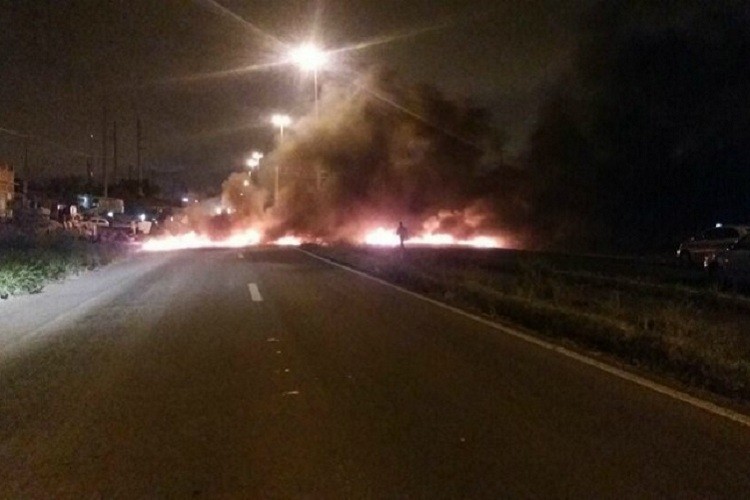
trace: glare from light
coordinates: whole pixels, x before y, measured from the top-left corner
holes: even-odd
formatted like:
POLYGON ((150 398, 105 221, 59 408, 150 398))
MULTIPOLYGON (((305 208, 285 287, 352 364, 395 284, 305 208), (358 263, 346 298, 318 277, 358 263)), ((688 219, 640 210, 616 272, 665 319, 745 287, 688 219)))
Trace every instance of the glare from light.
POLYGON ((300 246, 302 243, 302 239, 299 237, 291 235, 286 235, 272 243, 279 246, 300 246))
POLYGON ((251 155, 252 158, 255 159, 259 160, 263 158, 264 156, 265 155, 261 152, 257 151, 253 151, 251 155))
POLYGON ((143 222, 144 220, 145 222, 146 216, 146 215, 142 213, 142 214, 139 215, 139 220, 143 222))
POLYGON ((328 60, 328 54, 310 43, 306 43, 294 48, 291 52, 291 57, 292 61, 305 71, 315 71, 321 68, 328 60))
POLYGON ((400 242, 398 235, 393 231, 382 227, 380 227, 367 233, 364 239, 364 243, 368 245, 381 246, 397 246, 400 242))
POLYGON ((180 200, 184 203, 188 203, 189 202, 189 198, 185 197, 184 197, 180 200))
POLYGON ((248 187, 250 184, 249 180, 245 179, 243 182, 243 186, 246 187, 248 187))
POLYGON ((257 168, 259 165, 259 159, 257 158, 251 157, 246 161, 246 165, 251 169, 257 168))
POLYGON ((159 251, 168 251, 203 248, 237 248, 259 244, 261 240, 261 233, 254 229, 249 229, 233 234, 230 237, 220 241, 211 240, 208 236, 202 235, 192 232, 181 235, 150 239, 143 244, 142 250, 154 252, 159 251))
POLYGON ((289 115, 281 114, 275 114, 271 117, 271 121, 274 126, 281 127, 288 127, 291 123, 291 118, 289 115))
POLYGON ((107 212, 107 216, 111 218, 115 215, 114 214, 111 210, 110 212, 107 212))
MULTIPOLYGON (((418 246, 458 246, 478 248, 503 248, 505 245, 503 240, 499 238, 488 236, 477 236, 467 239, 460 239, 445 233, 425 233, 408 238, 409 245, 418 246)), ((379 227, 366 233, 362 241, 366 245, 390 247, 394 247, 400 245, 400 239, 394 230, 390 230, 383 227, 379 227)))

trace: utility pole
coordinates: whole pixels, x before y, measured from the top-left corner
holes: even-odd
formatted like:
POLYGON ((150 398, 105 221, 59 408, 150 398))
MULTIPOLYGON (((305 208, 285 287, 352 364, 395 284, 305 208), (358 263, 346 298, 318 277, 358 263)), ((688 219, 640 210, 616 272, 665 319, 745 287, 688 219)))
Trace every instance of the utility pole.
POLYGON ((28 160, 28 136, 24 142, 24 164, 23 173, 24 177, 22 185, 22 205, 26 208, 26 198, 28 191, 28 187, 30 175, 29 165, 28 160))
POLYGON ((103 105, 102 124, 102 149, 101 154, 102 174, 103 194, 105 198, 108 197, 108 183, 107 160, 107 110, 106 105, 103 105))
POLYGON ((138 182, 138 194, 141 198, 144 195, 142 183, 143 179, 142 170, 141 155, 142 147, 141 143, 142 137, 142 132, 141 121, 139 116, 137 113, 136 118, 136 159, 138 182))
POLYGON ((114 120, 113 125, 113 182, 116 184, 118 181, 118 152, 117 129, 117 122, 118 121, 114 120))
POLYGON ((23 170, 23 174, 27 181, 30 176, 28 160, 28 138, 26 138, 24 142, 24 151, 23 170))
POLYGON ((93 174, 94 152, 94 134, 89 132, 89 142, 87 164, 86 177, 86 181, 90 186, 93 182, 93 174))

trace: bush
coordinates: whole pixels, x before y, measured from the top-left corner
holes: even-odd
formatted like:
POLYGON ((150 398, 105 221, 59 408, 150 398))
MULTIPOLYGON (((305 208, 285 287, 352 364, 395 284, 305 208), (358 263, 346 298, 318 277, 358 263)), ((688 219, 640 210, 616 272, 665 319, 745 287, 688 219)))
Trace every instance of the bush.
POLYGON ((75 238, 74 236, 63 232, 38 236, 6 227, 0 230, 0 298, 6 298, 11 295, 35 293, 40 293, 48 282, 58 280, 84 269, 92 269, 108 263, 126 252, 126 247, 115 244, 97 244, 75 238))

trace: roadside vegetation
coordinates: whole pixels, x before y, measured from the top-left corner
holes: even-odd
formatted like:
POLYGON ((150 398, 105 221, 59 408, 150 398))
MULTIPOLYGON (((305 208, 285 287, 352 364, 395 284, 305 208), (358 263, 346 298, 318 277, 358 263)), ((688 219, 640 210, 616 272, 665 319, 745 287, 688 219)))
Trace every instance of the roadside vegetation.
POLYGON ((744 401, 750 399, 750 298, 720 292, 702 272, 677 268, 652 260, 646 261, 536 254, 509 251, 410 249, 405 250, 342 247, 308 247, 307 250, 442 301, 494 319, 524 327, 546 336, 612 355, 631 364, 677 378, 685 383, 744 401))
POLYGON ((94 269, 108 263, 127 252, 127 248, 123 244, 109 243, 93 243, 60 231, 49 234, 38 235, 17 230, 11 227, 0 227, 0 299, 6 299, 12 295, 35 293, 40 293, 48 282, 62 279, 72 274, 77 274, 87 269, 94 269))

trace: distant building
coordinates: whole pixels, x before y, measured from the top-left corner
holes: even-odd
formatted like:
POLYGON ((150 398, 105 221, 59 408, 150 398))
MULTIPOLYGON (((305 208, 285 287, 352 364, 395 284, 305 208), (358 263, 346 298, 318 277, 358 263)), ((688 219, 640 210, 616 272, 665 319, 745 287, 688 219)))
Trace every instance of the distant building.
POLYGON ((6 164, 0 164, 0 220, 12 216, 11 208, 14 192, 14 171, 12 167, 6 164))

